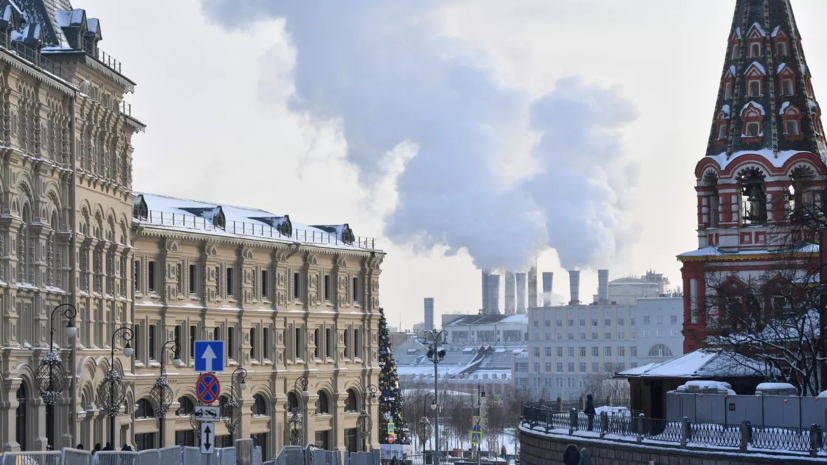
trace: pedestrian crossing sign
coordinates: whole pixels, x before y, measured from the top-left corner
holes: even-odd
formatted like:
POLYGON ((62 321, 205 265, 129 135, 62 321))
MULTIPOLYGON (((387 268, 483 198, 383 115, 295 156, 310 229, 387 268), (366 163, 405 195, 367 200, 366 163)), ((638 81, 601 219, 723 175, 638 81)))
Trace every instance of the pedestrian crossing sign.
POLYGON ((389 422, 388 425, 388 433, 389 435, 393 435, 395 432, 395 425, 393 422, 389 422))
POLYGON ((470 434, 470 440, 471 444, 477 445, 481 445, 483 433, 480 431, 472 431, 470 434))

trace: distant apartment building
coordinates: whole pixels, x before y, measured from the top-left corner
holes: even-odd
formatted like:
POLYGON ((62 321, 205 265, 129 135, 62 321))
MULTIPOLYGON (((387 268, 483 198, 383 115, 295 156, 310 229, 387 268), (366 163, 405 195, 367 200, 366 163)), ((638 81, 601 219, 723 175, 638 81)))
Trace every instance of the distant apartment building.
POLYGON ((480 345, 511 346, 525 346, 528 338, 527 332, 529 319, 528 315, 522 314, 504 315, 500 314, 490 315, 453 315, 449 314, 443 316, 443 328, 446 334, 446 340, 451 346, 480 345))
POLYGON ((623 278, 601 286, 603 297, 594 300, 605 303, 582 304, 578 302, 579 289, 572 288, 572 299, 568 305, 530 308, 528 314, 527 350, 524 356, 515 357, 513 378, 517 388, 531 389, 536 395, 544 394, 549 398, 576 398, 581 396, 588 376, 610 376, 615 372, 657 361, 663 361, 682 354, 683 338, 681 333, 683 298, 677 293, 669 293, 664 287, 659 296, 631 298, 635 294, 629 289, 647 289, 647 285, 640 285, 644 278, 623 278), (626 290, 622 295, 626 303, 618 303, 612 292, 613 288, 626 290))

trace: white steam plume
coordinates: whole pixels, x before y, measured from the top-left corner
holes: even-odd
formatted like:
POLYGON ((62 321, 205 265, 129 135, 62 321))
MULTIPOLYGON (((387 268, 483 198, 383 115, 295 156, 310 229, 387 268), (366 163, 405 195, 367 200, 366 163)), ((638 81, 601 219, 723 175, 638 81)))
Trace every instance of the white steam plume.
POLYGON ((442 36, 436 14, 449 0, 244 0, 202 0, 205 11, 216 21, 227 27, 241 27, 260 20, 282 18, 296 50, 295 91, 291 108, 319 120, 339 123, 347 145, 347 159, 359 168, 361 182, 371 189, 399 169, 393 151, 400 144, 415 144, 419 151, 407 161, 398 177, 396 208, 386 217, 386 233, 392 241, 428 248, 445 244, 453 253, 465 247, 480 269, 521 269, 549 245, 557 250, 564 267, 583 267, 611 257, 627 236, 618 195, 631 184, 631 172, 621 156, 617 129, 634 118, 634 107, 614 91, 587 85, 576 79, 561 80, 554 91, 532 103, 525 90, 498 81, 483 55, 469 52, 468 44, 442 36), (516 182, 504 176, 501 164, 513 146, 509 138, 516 128, 523 126, 530 110, 530 128, 542 136, 533 154, 542 171, 516 182))

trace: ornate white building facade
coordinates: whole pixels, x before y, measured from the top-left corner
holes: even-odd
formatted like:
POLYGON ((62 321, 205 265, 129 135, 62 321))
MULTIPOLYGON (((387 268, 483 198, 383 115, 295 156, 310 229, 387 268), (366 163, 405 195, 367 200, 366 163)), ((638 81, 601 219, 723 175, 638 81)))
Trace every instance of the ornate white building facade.
MULTIPOLYGON (((347 225, 314 227, 292 224, 289 218, 259 211, 132 193, 132 136, 145 128, 123 99, 136 85, 122 73, 121 64, 97 48, 102 36, 101 23, 64 0, 0 0, 0 145, 2 166, 0 208, 0 318, 2 386, 0 390, 0 436, 4 451, 33 450, 111 442, 116 449, 125 443, 143 447, 195 442, 189 414, 195 401, 191 343, 197 339, 226 341, 228 371, 220 376, 225 403, 229 395, 231 369, 246 368, 248 389, 240 393, 241 420, 234 437, 254 437, 270 457, 287 442, 287 411, 297 407, 304 417, 303 441, 341 449, 377 445, 376 427, 364 443, 356 434, 356 423, 366 388, 377 383, 378 281, 383 254, 367 239, 355 238, 347 225), (55 314, 53 347, 69 375, 66 388, 54 407, 44 405, 36 371, 50 348, 50 316, 61 303, 77 307, 77 336, 71 339, 60 329, 68 324, 61 310, 55 314), (181 368, 166 364, 174 400, 164 422, 164 439, 148 399, 164 358, 170 363, 174 354, 161 348, 174 339, 180 346, 181 368), (112 369, 122 374, 127 395, 115 419, 114 437, 97 391, 106 373, 112 369), (134 357, 123 356, 124 339, 111 337, 121 326, 133 330, 134 357), (296 388, 299 379, 307 379, 307 390, 296 388)), ((375 401, 366 410, 376 419, 375 401)))

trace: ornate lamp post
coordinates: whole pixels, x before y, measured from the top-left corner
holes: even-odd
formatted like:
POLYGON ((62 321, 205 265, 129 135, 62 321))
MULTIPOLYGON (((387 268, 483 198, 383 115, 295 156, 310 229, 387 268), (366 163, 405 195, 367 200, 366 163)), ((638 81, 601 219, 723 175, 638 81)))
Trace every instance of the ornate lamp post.
MULTIPOLYGON (((291 445, 300 445, 303 440, 304 432, 304 428, 300 404, 292 409, 291 416, 288 421, 289 427, 289 437, 291 445)), ((296 380, 295 385, 294 385, 300 396, 304 396, 307 392, 308 380, 306 377, 301 377, 296 380)))
POLYGON ((150 401, 159 420, 160 446, 164 448, 164 434, 165 418, 173 401, 174 394, 167 381, 165 368, 166 356, 166 351, 168 348, 172 349, 174 356, 172 362, 174 367, 179 368, 182 363, 180 359, 180 345, 174 340, 165 343, 162 347, 161 353, 160 374, 155 383, 150 393, 150 401))
POLYGON ((127 357, 131 357, 134 352, 129 342, 133 339, 134 333, 129 327, 121 327, 113 332, 111 340, 110 369, 106 374, 104 380, 97 389, 98 403, 105 412, 110 418, 110 423, 109 440, 114 448, 115 430, 115 418, 119 412, 125 396, 125 391, 121 375, 115 368, 114 362, 115 352, 115 342, 118 336, 127 342, 123 350, 123 354, 127 357))
POLYGON ((378 390, 375 385, 368 385, 363 393, 363 407, 357 420, 359 430, 363 443, 363 450, 367 450, 366 439, 369 435, 372 429, 372 420, 369 411, 369 402, 374 399, 378 390))
POLYGON ((435 411, 435 427, 436 446, 435 450, 436 454, 434 464, 439 465, 440 453, 439 435, 440 431, 439 420, 439 412, 437 408, 438 400, 438 365, 444 358, 446 354, 445 349, 441 349, 440 345, 445 344, 443 330, 430 330, 425 331, 426 337, 432 340, 427 353, 428 359, 432 361, 434 365, 434 401, 431 408, 435 411))
MULTIPOLYGON (((76 308, 70 304, 61 304, 54 308, 50 317, 50 336, 49 351, 42 360, 36 374, 36 383, 41 397, 53 416, 54 405, 61 396, 69 381, 66 370, 63 366, 59 354, 54 351, 54 334, 56 330, 54 326, 54 317, 61 308, 65 317, 69 320, 65 329, 65 333, 70 340, 76 336, 77 332, 74 319, 77 313, 76 308)), ((56 425, 46 425, 53 432, 56 425)), ((49 439, 54 439, 51 433, 49 439)))
POLYGON ((237 384, 241 391, 246 390, 246 383, 247 371, 243 368, 239 367, 231 374, 231 396, 225 405, 224 417, 224 422, 229 433, 233 436, 241 422, 241 409, 237 397, 239 390, 236 388, 237 384), (238 378, 239 382, 235 382, 238 378))

